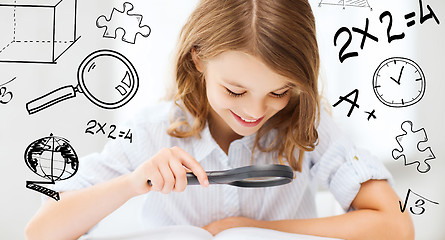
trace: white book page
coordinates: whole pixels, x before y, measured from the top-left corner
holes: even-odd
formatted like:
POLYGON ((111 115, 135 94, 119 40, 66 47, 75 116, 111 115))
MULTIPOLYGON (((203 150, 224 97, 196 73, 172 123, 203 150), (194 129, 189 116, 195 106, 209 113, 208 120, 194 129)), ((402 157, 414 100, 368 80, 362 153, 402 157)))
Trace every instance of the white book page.
POLYGON ((321 237, 297 234, 289 233, 267 229, 250 227, 245 227, 233 228, 222 231, 214 237, 207 231, 199 227, 186 225, 182 226, 168 226, 152 229, 137 233, 117 236, 85 236, 80 239, 85 240, 119 240, 123 239, 130 240, 205 240, 269 240, 273 239, 288 240, 340 240, 338 239, 321 237))
POLYGON ((179 240, 212 240, 213 236, 207 231, 199 227, 193 226, 164 226, 166 227, 161 227, 144 231, 138 233, 116 236, 87 236, 80 238, 83 240, 120 240, 124 239, 129 240, 179 240))
POLYGON ((273 239, 288 240, 337 240, 339 239, 321 237, 305 235, 289 233, 267 229, 260 228, 246 227, 242 227, 238 228, 233 228, 223 231, 215 236, 213 240, 269 240, 273 239))

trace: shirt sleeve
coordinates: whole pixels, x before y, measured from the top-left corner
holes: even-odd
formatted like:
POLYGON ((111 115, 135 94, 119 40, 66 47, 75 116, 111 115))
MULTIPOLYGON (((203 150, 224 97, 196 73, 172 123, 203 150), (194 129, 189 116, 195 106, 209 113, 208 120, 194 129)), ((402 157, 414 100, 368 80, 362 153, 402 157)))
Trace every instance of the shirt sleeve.
POLYGON ((323 187, 328 188, 337 200, 344 210, 351 210, 351 204, 358 192, 362 183, 372 179, 378 179, 376 180, 386 179, 392 184, 392 176, 379 159, 366 150, 357 148, 345 135, 341 133, 331 117, 326 111, 322 110, 320 116, 320 123, 318 128, 319 142, 315 149, 311 154, 311 160, 312 162, 311 175, 318 180, 323 187))
POLYGON ((110 141, 105 146, 102 152, 98 153, 93 153, 79 159, 79 168, 76 174, 70 178, 62 181, 57 181, 54 188, 57 191, 61 192, 79 189, 94 185, 101 182, 111 179, 129 172, 131 171, 129 162, 121 143, 117 141, 110 141))

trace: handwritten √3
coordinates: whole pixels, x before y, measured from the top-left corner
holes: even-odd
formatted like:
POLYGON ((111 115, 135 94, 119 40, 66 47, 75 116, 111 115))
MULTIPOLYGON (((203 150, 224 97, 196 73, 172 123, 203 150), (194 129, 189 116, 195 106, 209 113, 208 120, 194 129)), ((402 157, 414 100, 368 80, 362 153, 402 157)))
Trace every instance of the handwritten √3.
POLYGON ((423 207, 427 202, 438 205, 439 203, 428 199, 414 192, 410 189, 409 188, 403 206, 401 201, 399 201, 399 206, 402 213, 405 211, 408 204, 407 204, 409 200, 410 194, 411 193, 417 197, 418 198, 414 203, 414 205, 409 208, 410 212, 415 215, 420 215, 424 213, 426 211, 424 207, 423 207))

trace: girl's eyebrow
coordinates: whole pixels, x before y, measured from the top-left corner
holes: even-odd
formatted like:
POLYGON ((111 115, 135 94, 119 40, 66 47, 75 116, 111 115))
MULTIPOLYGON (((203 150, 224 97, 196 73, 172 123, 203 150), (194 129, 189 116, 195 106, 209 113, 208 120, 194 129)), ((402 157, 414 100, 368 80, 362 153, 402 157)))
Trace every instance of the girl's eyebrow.
POLYGON ((245 88, 245 87, 237 83, 230 80, 223 80, 225 83, 233 86, 241 88, 245 88))
MULTIPOLYGON (((246 89, 247 88, 243 86, 238 83, 234 82, 230 80, 224 80, 225 83, 233 86, 246 89)), ((284 86, 273 91, 272 92, 278 91, 289 87, 290 88, 295 86, 294 84, 289 82, 288 84, 287 82, 285 86, 284 84, 284 86)))
POLYGON ((287 88, 291 88, 295 86, 295 85, 291 83, 287 83, 286 85, 280 88, 273 91, 273 92, 281 90, 287 88))

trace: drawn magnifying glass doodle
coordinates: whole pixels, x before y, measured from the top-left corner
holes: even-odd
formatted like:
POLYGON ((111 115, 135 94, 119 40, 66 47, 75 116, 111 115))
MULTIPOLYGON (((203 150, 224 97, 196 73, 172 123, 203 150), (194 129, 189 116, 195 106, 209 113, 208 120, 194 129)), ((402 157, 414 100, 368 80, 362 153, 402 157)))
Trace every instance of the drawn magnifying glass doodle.
POLYGON ((115 109, 121 107, 127 103, 133 98, 137 91, 139 86, 139 79, 136 70, 131 62, 123 55, 113 50, 103 49, 94 52, 88 55, 81 63, 77 72, 78 85, 75 87, 71 85, 62 87, 57 89, 31 101, 26 104, 26 108, 29 114, 33 114, 51 106, 57 103, 71 98, 76 97, 76 93, 83 93, 91 102, 100 107, 107 109, 115 109))

